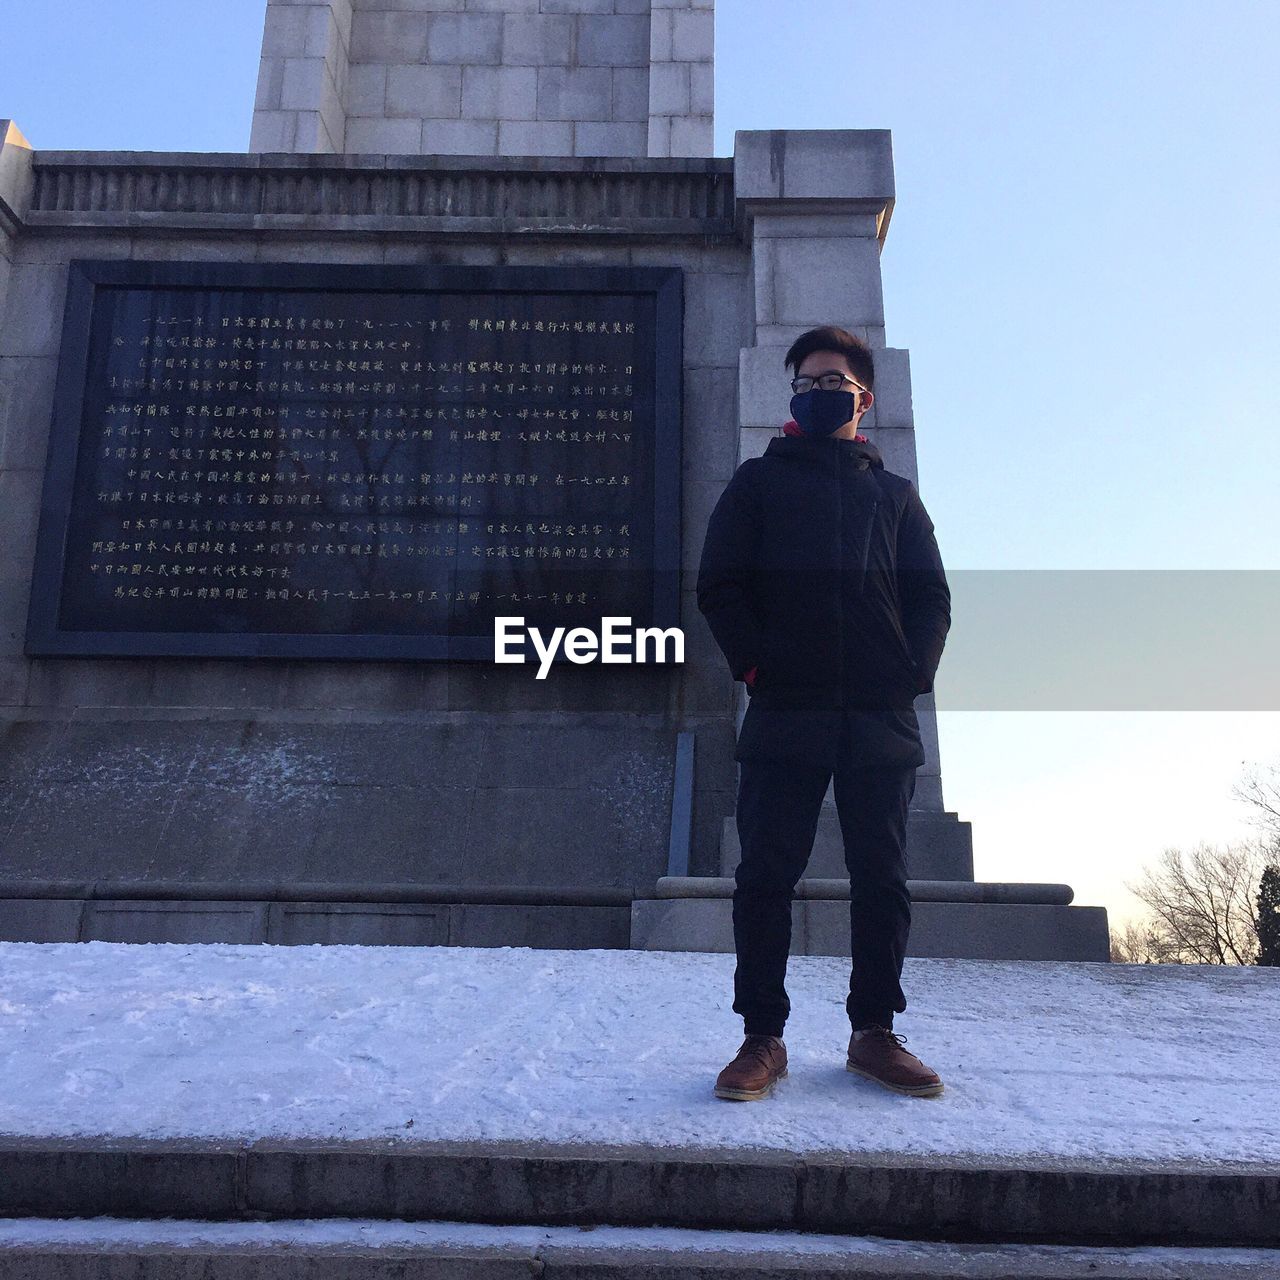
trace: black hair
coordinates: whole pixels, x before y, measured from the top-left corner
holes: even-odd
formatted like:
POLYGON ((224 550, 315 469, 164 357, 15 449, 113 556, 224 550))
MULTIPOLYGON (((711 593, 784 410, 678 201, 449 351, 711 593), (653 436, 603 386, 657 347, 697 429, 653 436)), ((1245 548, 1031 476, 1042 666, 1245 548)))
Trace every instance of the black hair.
POLYGON ((844 355, 855 377, 866 389, 873 390, 874 370, 871 352, 866 343, 843 328, 828 325, 808 330, 797 338, 784 357, 784 364, 790 367, 794 375, 806 357, 816 351, 829 351, 844 355))

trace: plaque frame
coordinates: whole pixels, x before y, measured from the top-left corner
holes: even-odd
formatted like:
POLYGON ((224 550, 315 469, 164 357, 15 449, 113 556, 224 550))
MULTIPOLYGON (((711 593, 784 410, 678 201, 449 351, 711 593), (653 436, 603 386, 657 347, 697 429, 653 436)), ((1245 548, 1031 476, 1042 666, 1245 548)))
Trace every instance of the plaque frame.
MULTIPOLYGON (((493 660, 493 636, 369 633, 76 630, 59 627, 66 552, 85 404, 94 302, 98 287, 222 288, 371 293, 460 292, 649 294, 654 304, 653 566, 652 617, 633 624, 666 628, 680 626, 683 415, 683 270, 675 266, 383 264, 76 259, 70 261, 24 649, 27 656, 113 656, 266 657, 366 660, 493 660)), ((560 648, 554 661, 568 661, 560 648)))

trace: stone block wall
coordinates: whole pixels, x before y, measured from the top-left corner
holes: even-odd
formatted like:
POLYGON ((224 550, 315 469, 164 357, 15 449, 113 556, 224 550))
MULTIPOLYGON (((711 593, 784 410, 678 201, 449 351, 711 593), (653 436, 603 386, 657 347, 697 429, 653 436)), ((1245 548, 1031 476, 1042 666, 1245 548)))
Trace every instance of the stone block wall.
POLYGON ((698 157, 712 154, 714 10, 711 0, 515 0, 326 0, 320 3, 268 0, 249 151, 255 152, 525 156, 698 157))

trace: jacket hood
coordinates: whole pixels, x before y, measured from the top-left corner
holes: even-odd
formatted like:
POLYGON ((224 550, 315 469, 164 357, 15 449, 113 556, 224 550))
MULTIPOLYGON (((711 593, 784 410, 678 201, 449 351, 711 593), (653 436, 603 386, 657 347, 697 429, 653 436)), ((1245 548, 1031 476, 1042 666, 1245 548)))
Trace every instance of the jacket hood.
POLYGON ((851 451, 867 460, 868 467, 884 469, 883 459, 878 449, 865 435, 857 434, 851 439, 814 438, 806 435, 794 420, 790 420, 783 425, 783 436, 771 439, 765 453, 776 456, 799 456, 807 454, 813 447, 833 443, 841 448, 851 451))

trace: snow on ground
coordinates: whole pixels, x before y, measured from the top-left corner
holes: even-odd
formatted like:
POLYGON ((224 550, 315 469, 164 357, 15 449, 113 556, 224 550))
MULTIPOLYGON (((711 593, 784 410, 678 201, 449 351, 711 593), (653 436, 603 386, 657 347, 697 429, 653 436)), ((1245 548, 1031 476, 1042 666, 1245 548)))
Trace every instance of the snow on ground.
POLYGON ((10 1135, 234 1138, 306 1137, 480 1140, 499 1139, 692 1147, 759 1147, 795 1153, 833 1151, 1279 1162, 1280 969, 908 959, 902 979, 909 1006, 894 1026, 947 1085, 938 1098, 905 1098, 845 1071, 847 958, 792 956, 788 967, 790 1073, 763 1103, 730 1103, 712 1096, 713 1078, 741 1044, 742 1021, 732 1010, 733 954, 503 948, 125 944, 71 944, 0 943, 0 1133, 10 1135))
POLYGON ((974 1266, 987 1259, 1004 1263, 1002 1274, 1024 1274, 1036 1264, 1088 1261, 1112 1274, 1132 1267, 1145 1275, 1184 1276, 1195 1266, 1268 1268, 1277 1264, 1280 1250, 1227 1247, 1146 1246, 1126 1248, 1017 1244, 962 1244, 908 1241, 882 1237, 778 1232, 704 1231, 683 1228, 499 1226, 430 1220, 312 1219, 264 1223, 214 1223, 192 1220, 134 1220, 99 1217, 79 1219, 0 1219, 0 1260, 6 1249, 75 1246, 106 1250, 167 1246, 183 1249, 258 1250, 281 1247, 319 1249, 509 1249, 540 1253, 548 1249, 621 1250, 641 1252, 656 1264, 693 1251, 704 1253, 749 1253, 757 1266, 765 1258, 835 1263, 845 1259, 908 1261, 926 1259, 942 1264, 974 1266))

